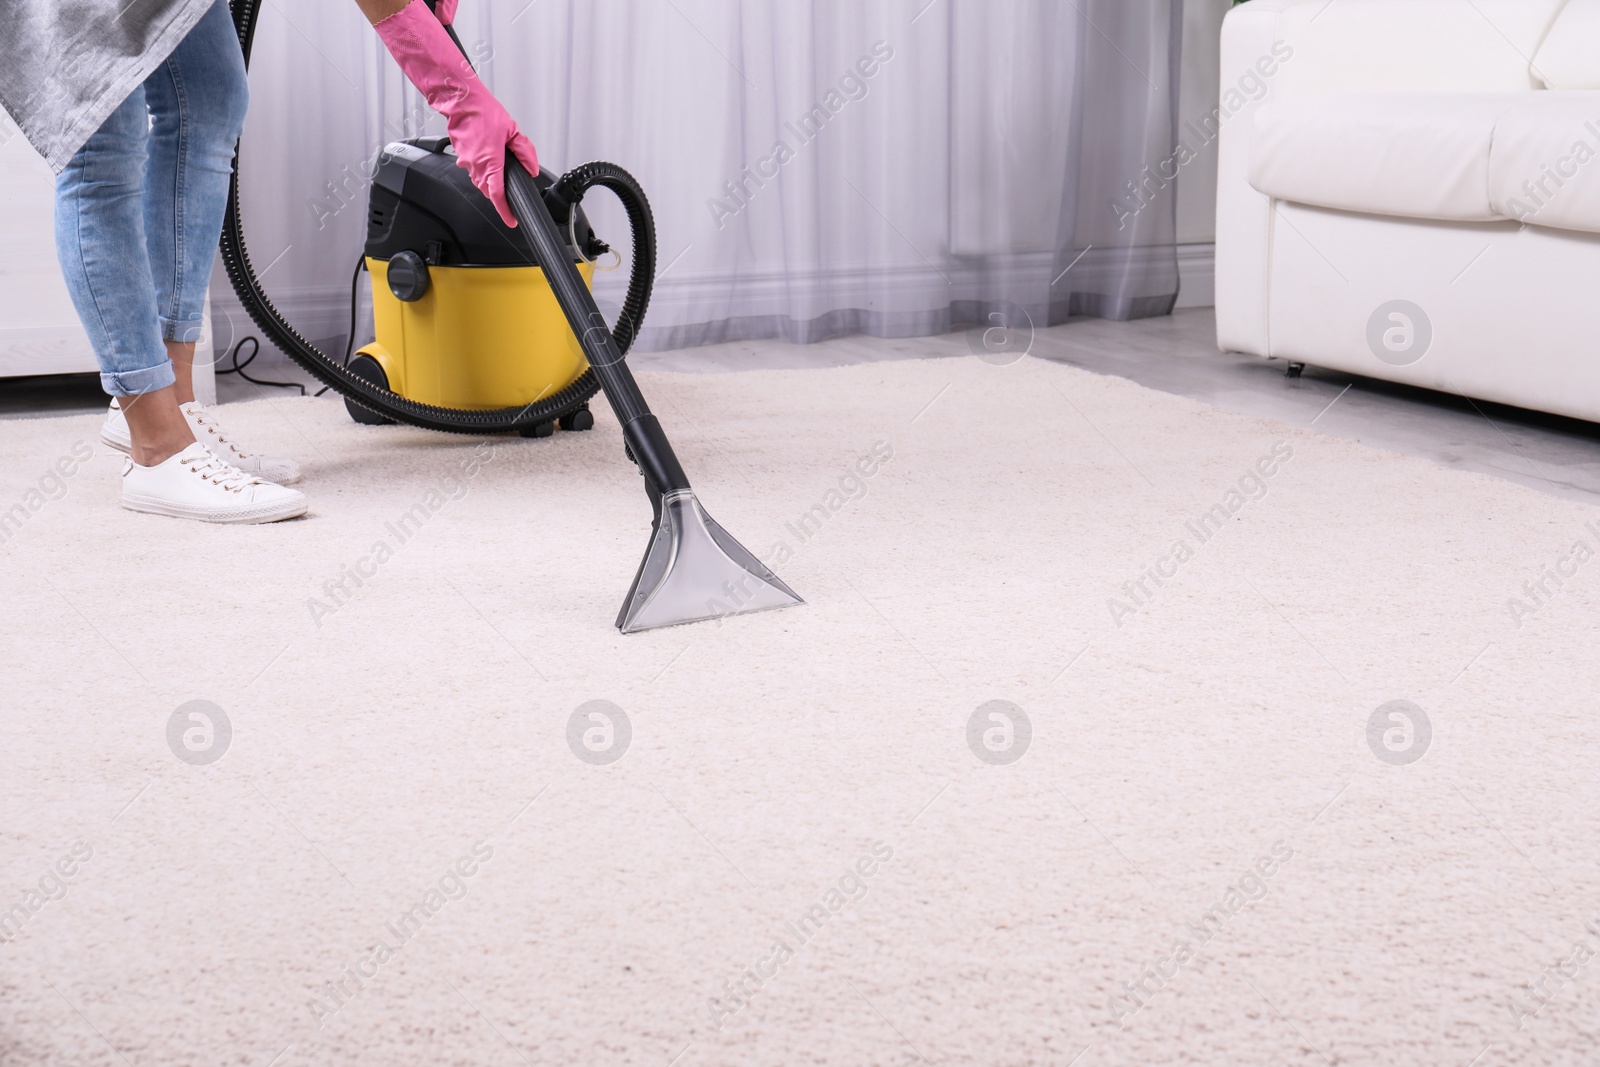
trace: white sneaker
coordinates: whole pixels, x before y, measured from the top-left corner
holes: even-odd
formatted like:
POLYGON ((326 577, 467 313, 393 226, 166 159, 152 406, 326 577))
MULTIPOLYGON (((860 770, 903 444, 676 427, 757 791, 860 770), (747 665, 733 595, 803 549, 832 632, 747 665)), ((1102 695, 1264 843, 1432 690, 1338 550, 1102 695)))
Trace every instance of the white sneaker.
MULTIPOLYGON (((183 413, 197 439, 221 459, 243 472, 280 485, 290 484, 299 480, 301 475, 298 465, 290 459, 246 453, 226 434, 213 415, 197 402, 182 405, 183 413)), ((126 418, 117 399, 113 398, 100 436, 104 444, 126 454, 131 452, 131 437, 126 418)))
POLYGON ((135 511, 219 523, 265 523, 301 516, 307 512, 307 500, 302 493, 246 474, 223 461, 198 441, 157 466, 140 466, 128 458, 122 476, 122 507, 135 511))

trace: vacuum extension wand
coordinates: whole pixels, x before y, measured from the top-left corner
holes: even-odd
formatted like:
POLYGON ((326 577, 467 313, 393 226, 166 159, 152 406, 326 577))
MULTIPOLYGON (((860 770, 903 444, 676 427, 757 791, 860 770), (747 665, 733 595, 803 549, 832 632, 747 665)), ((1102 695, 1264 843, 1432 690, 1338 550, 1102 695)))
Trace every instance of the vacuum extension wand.
MULTIPOLYGON (((654 268, 654 227, 647 199, 631 176, 616 166, 596 161, 573 169, 543 195, 521 163, 508 154, 506 170, 508 199, 531 248, 528 264, 541 268, 590 365, 578 379, 555 394, 518 407, 493 410, 439 407, 402 396, 354 372, 316 348, 288 323, 269 298, 252 267, 245 244, 238 157, 236 152, 221 246, 222 259, 243 306, 265 335, 306 371, 369 411, 401 422, 447 432, 487 434, 515 432, 545 425, 574 411, 602 387, 621 423, 629 454, 641 470, 654 511, 652 537, 616 624, 625 633, 795 605, 804 602, 706 514, 622 358, 646 313, 654 268), (634 234, 635 259, 626 302, 613 335, 574 265, 577 254, 558 225, 568 223, 587 189, 597 184, 613 190, 625 208, 634 234)), ((247 68, 261 0, 229 0, 247 68)), ((453 28, 446 28, 469 70, 472 63, 453 28)), ((500 221, 486 200, 476 207, 483 218, 500 221)))
POLYGON ((803 602, 787 585, 712 519, 701 506, 658 421, 647 404, 591 294, 574 265, 565 237, 528 171, 508 151, 506 167, 508 201, 623 430, 628 450, 643 476, 655 516, 651 539, 615 625, 624 633, 797 605, 803 602))

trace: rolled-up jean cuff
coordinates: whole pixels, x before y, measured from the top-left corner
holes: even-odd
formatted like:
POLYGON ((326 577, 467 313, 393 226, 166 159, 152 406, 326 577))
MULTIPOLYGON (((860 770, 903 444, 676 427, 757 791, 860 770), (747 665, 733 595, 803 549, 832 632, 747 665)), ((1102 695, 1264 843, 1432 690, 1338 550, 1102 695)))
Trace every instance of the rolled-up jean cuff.
POLYGON ((201 335, 203 327, 203 319, 198 317, 191 320, 172 320, 162 316, 160 323, 162 334, 162 340, 167 341, 189 343, 197 342, 201 335))
POLYGON ((140 370, 101 374, 102 387, 107 394, 118 397, 143 395, 175 385, 175 373, 172 363, 168 360, 160 365, 140 370))

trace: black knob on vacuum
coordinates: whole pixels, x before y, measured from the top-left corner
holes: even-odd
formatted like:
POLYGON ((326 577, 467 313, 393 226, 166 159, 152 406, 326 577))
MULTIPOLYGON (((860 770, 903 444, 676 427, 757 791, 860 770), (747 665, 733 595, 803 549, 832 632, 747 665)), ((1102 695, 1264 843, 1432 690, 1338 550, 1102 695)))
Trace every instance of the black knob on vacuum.
POLYGON ((409 250, 398 253, 390 259, 387 271, 387 283, 394 296, 403 302, 416 302, 426 295, 430 285, 428 266, 419 254, 409 250))

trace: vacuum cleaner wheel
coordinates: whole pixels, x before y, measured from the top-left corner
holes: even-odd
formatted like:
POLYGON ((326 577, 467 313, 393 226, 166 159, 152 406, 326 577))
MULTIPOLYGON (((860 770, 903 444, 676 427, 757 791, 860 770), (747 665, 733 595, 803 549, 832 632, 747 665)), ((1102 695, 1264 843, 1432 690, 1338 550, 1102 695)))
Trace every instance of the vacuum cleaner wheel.
MULTIPOLYGON (((387 377, 381 365, 372 357, 365 355, 356 355, 348 365, 348 372, 353 376, 371 383, 385 390, 389 388, 387 377)), ((374 412, 347 396, 345 401, 348 412, 355 422, 366 425, 391 425, 394 420, 374 412)))
POLYGON ((553 434, 557 425, 564 431, 584 431, 591 430, 595 424, 594 416, 586 404, 569 413, 561 416, 558 420, 542 422, 518 431, 523 438, 546 438, 553 434))
POLYGON ((559 418, 560 427, 565 431, 586 431, 592 429, 594 425, 594 417, 588 406, 585 405, 570 413, 559 418))

